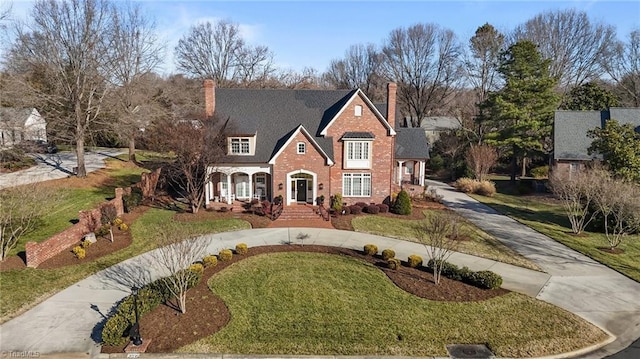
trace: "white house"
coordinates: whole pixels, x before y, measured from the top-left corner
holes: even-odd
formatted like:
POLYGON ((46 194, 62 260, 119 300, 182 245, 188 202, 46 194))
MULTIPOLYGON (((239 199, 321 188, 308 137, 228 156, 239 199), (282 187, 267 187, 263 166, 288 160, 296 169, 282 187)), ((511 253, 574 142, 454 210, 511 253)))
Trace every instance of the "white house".
POLYGON ((0 147, 10 147, 26 140, 47 142, 46 123, 44 119, 35 108, 16 108, 2 107, 0 110, 0 147))

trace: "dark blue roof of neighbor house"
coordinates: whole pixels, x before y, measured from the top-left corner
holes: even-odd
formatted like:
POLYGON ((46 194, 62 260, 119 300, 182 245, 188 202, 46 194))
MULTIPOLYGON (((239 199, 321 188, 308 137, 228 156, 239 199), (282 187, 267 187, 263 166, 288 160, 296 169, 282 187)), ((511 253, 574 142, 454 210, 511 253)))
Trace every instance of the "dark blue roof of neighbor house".
POLYGON ((588 151, 593 139, 587 136, 587 132, 597 127, 602 128, 607 120, 612 119, 616 120, 621 124, 631 123, 636 128, 640 127, 640 108, 611 108, 607 111, 556 111, 554 119, 554 151, 553 156, 555 160, 588 160, 601 158, 601 155, 595 153, 590 155, 588 151))
POLYGON ((423 128, 411 128, 401 127, 396 129, 395 159, 429 159, 429 145, 423 128))
POLYGON ((216 115, 223 120, 229 119, 230 131, 236 134, 249 135, 256 135, 255 156, 228 156, 224 161, 240 163, 267 163, 301 124, 306 129, 331 160, 333 160, 333 138, 320 136, 320 132, 346 103, 352 96, 356 90, 302 90, 280 89, 236 89, 216 88, 215 93, 216 115))

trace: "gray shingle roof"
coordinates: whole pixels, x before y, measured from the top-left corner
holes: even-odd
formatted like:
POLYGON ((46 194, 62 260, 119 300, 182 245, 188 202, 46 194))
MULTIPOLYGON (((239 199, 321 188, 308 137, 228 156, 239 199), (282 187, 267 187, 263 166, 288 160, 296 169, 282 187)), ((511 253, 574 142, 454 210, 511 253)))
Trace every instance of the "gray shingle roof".
POLYGON ((227 156, 226 161, 241 163, 265 163, 272 157, 301 124, 333 161, 333 153, 332 138, 320 136, 320 132, 346 103, 356 90, 301 90, 279 89, 233 89, 217 88, 215 93, 216 99, 216 115, 223 119, 228 119, 233 133, 240 134, 256 134, 256 147, 254 156, 227 156))
POLYGON ((374 133, 368 132, 345 132, 341 138, 342 139, 374 139, 375 137, 374 133))
POLYGON ((396 132, 395 159, 429 159, 429 145, 423 128, 396 128, 396 132))
POLYGON ((587 137, 587 132, 597 127, 602 127, 608 119, 616 119, 620 124, 630 123, 636 127, 640 126, 640 108, 610 108, 609 111, 556 111, 554 121, 554 160, 588 160, 602 157, 597 154, 588 155, 588 148, 594 139, 587 137))
POLYGON ((31 114, 34 108, 20 108, 4 107, 0 107, 0 120, 5 126, 18 128, 24 126, 26 121, 31 114))

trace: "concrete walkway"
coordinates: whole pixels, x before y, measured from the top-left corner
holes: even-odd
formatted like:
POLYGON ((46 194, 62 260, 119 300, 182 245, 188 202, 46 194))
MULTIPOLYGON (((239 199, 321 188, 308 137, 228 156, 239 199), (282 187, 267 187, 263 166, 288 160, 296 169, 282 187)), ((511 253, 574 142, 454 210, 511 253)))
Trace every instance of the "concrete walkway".
MULTIPOLYGON (((503 215, 445 184, 433 181, 427 181, 428 188, 435 188, 438 194, 443 195, 445 205, 451 208, 525 257, 539 265, 551 277, 542 289, 535 297, 570 311, 607 330, 616 336, 617 340, 598 351, 583 358, 601 358, 620 351, 629 346, 640 337, 640 283, 633 280, 589 258, 510 218, 503 215)), ((636 351, 636 358, 640 358, 640 349, 636 351)))
MULTIPOLYGON (((45 181, 55 179, 65 178, 73 174, 73 168, 77 166, 77 157, 74 152, 60 152, 55 154, 33 154, 32 156, 36 161, 37 165, 33 167, 19 171, 10 173, 0 174, 0 189, 21 185, 45 181)), ((85 164, 87 173, 92 172, 105 167, 104 159, 112 157, 125 152, 121 149, 99 148, 85 153, 85 164)))

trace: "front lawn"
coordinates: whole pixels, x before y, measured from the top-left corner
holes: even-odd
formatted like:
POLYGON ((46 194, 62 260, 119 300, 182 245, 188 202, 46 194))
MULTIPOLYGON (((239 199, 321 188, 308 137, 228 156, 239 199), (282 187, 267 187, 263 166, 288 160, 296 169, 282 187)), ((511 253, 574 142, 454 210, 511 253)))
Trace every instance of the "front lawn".
POLYGON ((559 203, 547 200, 542 196, 520 196, 502 193, 498 193, 493 197, 487 197, 476 195, 470 195, 475 199, 553 239, 577 251, 582 253, 607 266, 635 280, 640 282, 640 235, 626 236, 618 248, 622 249, 624 253, 612 254, 598 249, 609 245, 603 233, 584 232, 584 235, 576 236, 571 234, 571 226, 559 203))
POLYGON ((174 219, 175 212, 161 209, 150 209, 143 214, 131 226, 133 241, 130 246, 92 262, 85 262, 79 261, 80 264, 56 269, 35 269, 29 268, 4 271, 0 272, 0 324, 35 305, 53 294, 88 276, 122 261, 155 248, 158 229, 168 222, 175 222, 181 229, 186 238, 209 233, 215 233, 246 229, 250 228, 249 222, 237 219, 228 219, 186 222, 174 219))
MULTIPOLYGON (((532 262, 528 260, 463 218, 456 215, 462 225, 462 231, 465 235, 465 240, 459 241, 456 251, 486 258, 535 270, 540 270, 540 268, 532 262)), ((362 215, 353 219, 351 223, 355 231, 367 233, 406 240, 415 242, 419 242, 416 230, 417 225, 422 220, 418 220, 393 218, 377 215, 362 215)), ((436 210, 424 210, 425 217, 436 210)))
POLYGON ((213 353, 319 355, 376 355, 445 356, 445 345, 456 343, 486 343, 499 357, 521 357, 540 356, 565 352, 585 347, 604 339, 606 335, 598 329, 571 313, 521 294, 511 293, 480 302, 442 302, 423 299, 401 290, 381 271, 373 265, 350 257, 324 254, 292 252, 258 255, 233 264, 210 279, 208 283, 212 291, 224 300, 231 313, 231 321, 217 333, 181 348, 182 352, 213 353))

